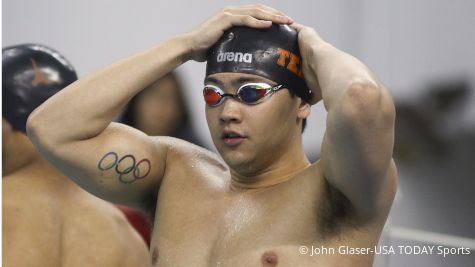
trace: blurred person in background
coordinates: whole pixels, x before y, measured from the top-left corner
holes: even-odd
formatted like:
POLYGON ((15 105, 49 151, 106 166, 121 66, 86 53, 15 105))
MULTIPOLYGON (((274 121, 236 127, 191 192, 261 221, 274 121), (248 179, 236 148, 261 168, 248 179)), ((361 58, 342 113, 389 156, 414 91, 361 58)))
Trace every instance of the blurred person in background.
POLYGON ((48 47, 36 44, 28 44, 3 48, 2 53, 3 78, 2 87, 3 98, 2 125, 2 175, 3 195, 2 199, 3 219, 2 233, 3 255, 2 266, 8 267, 39 266, 69 266, 94 266, 103 267, 128 266, 132 267, 147 266, 147 248, 145 244, 119 211, 111 204, 92 195, 75 184, 61 173, 40 155, 26 135, 26 121, 30 113, 50 97, 77 79, 74 69, 62 55, 48 47))
POLYGON ((121 118, 121 122, 140 130, 150 136, 169 136, 179 138, 203 147, 202 143, 197 137, 192 127, 188 108, 183 93, 183 88, 181 80, 176 71, 172 71, 159 79, 133 97, 125 109, 121 118))

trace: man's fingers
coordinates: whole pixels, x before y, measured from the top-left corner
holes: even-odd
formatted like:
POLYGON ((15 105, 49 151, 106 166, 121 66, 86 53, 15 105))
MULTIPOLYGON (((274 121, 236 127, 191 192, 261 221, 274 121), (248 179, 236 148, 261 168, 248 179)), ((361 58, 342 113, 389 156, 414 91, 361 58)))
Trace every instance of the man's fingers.
POLYGON ((234 15, 230 22, 231 26, 246 26, 256 28, 267 28, 271 26, 273 21, 267 20, 256 19, 255 17, 248 15, 234 15))
POLYGON ((244 9, 240 11, 240 14, 245 15, 249 15, 262 20, 268 20, 278 24, 288 24, 293 22, 291 18, 284 15, 282 15, 278 13, 274 13, 258 9, 244 9))
POLYGON ((286 14, 278 10, 268 6, 260 4, 255 4, 257 5, 249 5, 248 7, 264 10, 268 12, 273 13, 284 16, 285 16, 289 17, 286 14))
POLYGON ((238 8, 232 7, 224 8, 222 13, 227 13, 237 15, 248 15, 253 17, 257 19, 271 21, 278 24, 288 24, 294 22, 291 18, 287 16, 283 13, 269 8, 261 5, 249 5, 251 6, 236 7, 238 8))

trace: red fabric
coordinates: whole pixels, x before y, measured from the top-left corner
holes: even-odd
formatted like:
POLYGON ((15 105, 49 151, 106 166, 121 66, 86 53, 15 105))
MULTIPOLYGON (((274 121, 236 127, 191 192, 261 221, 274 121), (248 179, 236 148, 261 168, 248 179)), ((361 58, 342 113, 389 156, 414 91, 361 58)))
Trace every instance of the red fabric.
POLYGON ((116 205, 123 213, 126 217, 129 222, 137 231, 142 237, 148 246, 150 245, 151 226, 149 221, 148 221, 147 217, 143 212, 127 207, 119 205, 116 205))

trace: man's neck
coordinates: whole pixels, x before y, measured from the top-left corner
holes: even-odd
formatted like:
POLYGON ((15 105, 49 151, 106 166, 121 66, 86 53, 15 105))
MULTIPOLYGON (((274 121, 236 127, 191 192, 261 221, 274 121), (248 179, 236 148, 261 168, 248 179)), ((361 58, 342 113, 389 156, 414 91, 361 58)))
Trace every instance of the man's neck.
POLYGON ((4 153, 3 158, 3 163, 2 176, 7 176, 18 171, 22 170, 27 167, 40 162, 45 162, 45 161, 36 150, 31 142, 26 135, 19 133, 15 133, 14 139, 9 141, 11 142, 7 144, 6 143, 3 149, 4 153))
POLYGON ((303 152, 300 150, 295 153, 287 153, 286 157, 282 157, 277 161, 262 169, 251 173, 246 173, 240 172, 231 168, 231 190, 235 191, 261 189, 268 188, 287 181, 293 178, 298 173, 302 171, 311 165, 309 161, 303 152))

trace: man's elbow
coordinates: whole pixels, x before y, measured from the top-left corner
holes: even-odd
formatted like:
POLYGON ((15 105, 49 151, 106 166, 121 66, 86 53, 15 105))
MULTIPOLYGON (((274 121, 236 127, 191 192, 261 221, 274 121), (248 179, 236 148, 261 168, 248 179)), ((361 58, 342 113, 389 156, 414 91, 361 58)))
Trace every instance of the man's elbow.
POLYGON ((356 82, 351 84, 345 92, 342 98, 342 105, 344 114, 348 117, 350 121, 359 122, 393 125, 395 118, 395 107, 392 98, 387 90, 382 85, 378 85, 373 83, 356 82))
POLYGON ((39 112, 38 108, 32 112, 29 116, 27 120, 26 127, 26 131, 27 135, 32 142, 36 146, 47 147, 51 139, 47 137, 49 136, 48 129, 49 131, 48 123, 42 121, 40 112, 39 112))

